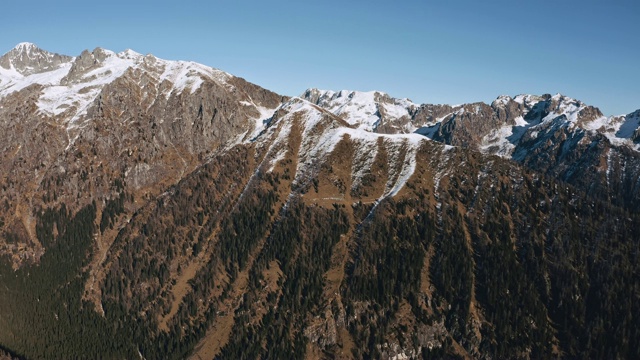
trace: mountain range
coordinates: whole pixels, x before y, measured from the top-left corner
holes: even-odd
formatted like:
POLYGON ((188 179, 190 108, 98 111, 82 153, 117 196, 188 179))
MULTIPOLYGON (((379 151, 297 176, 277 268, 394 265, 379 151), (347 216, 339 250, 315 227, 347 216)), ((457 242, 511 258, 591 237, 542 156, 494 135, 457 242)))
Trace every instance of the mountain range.
POLYGON ((119 53, 99 48, 75 57, 51 53, 25 42, 0 57, 0 170, 0 289, 0 349, 17 358, 389 358, 640 358, 640 268, 640 110, 624 116, 605 116, 597 108, 560 94, 501 96, 490 104, 421 105, 380 92, 305 90, 298 98, 280 95, 220 70, 192 62, 163 60, 129 50, 119 53))

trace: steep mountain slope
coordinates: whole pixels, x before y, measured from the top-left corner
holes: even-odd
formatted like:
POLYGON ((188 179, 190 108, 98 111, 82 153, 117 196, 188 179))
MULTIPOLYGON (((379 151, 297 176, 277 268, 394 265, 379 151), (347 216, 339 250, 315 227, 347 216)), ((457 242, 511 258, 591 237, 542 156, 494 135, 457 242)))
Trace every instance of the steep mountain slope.
MULTIPOLYGON (((6 207, 0 218, 0 231, 13 241, 0 245, 0 254, 12 254, 16 266, 25 260, 38 258, 44 250, 37 240, 34 215, 44 209, 65 203, 74 212, 95 200, 99 216, 114 200, 131 213, 191 171, 211 152, 229 142, 235 142, 252 136, 284 98, 224 72, 193 63, 166 61, 128 51, 117 54, 99 48, 90 53, 86 51, 76 58, 54 55, 30 45, 21 44, 0 59, 0 93, 2 104, 0 110, 1 138, 3 149, 0 164, 3 173, 1 198, 6 207)), ((113 240, 99 237, 98 243, 107 246, 113 240)))
MULTIPOLYGON (((0 348, 28 358, 443 358, 640 357, 638 320, 640 316, 639 250, 640 218, 638 212, 503 158, 476 151, 473 147, 445 145, 419 134, 375 133, 367 129, 392 132, 440 124, 450 113, 475 111, 475 106, 414 105, 377 94, 318 95, 314 101, 280 96, 227 74, 197 64, 165 61, 127 51, 119 54, 99 49, 31 72, 2 79, 0 121, 6 146, 0 165, 4 169, 0 277, 0 348), (386 102, 354 120, 351 114, 360 98, 386 102), (30 77, 68 69, 65 76, 21 87, 30 77), (55 107, 40 108, 47 102, 47 90, 63 94, 55 107), (86 74, 64 83, 74 67, 86 74), (322 102, 335 98, 342 103, 334 108, 322 102), (393 112, 398 124, 383 118, 393 112)), ((19 68, 10 52, 9 70, 19 68)), ((494 121, 510 121, 506 111, 494 121)), ((484 137, 467 130, 468 138, 484 137)), ((479 113, 493 107, 478 105, 479 113)))

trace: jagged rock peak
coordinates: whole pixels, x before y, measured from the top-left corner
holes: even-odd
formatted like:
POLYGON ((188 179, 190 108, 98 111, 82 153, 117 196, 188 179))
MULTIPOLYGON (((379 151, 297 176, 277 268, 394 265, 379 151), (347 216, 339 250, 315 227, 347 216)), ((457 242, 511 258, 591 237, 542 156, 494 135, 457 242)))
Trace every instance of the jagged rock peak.
POLYGON ((327 90, 323 90, 315 88, 309 88, 299 96, 311 102, 316 103, 322 100, 331 100, 342 99, 345 101, 351 100, 356 101, 370 100, 378 102, 381 101, 388 102, 401 101, 409 103, 413 103, 409 98, 398 99, 391 97, 387 93, 375 90, 371 91, 365 91, 343 90, 337 91, 327 90))
POLYGON ((149 54, 145 56, 129 49, 118 53, 98 47, 92 51, 86 50, 76 57, 54 54, 41 49, 31 43, 22 43, 0 58, 0 99, 35 84, 42 86, 42 90, 38 92, 36 104, 39 112, 48 116, 57 116, 63 114, 66 121, 85 115, 88 108, 101 92, 103 87, 126 75, 139 76, 144 73, 146 77, 135 81, 147 91, 160 91, 167 97, 173 92, 181 93, 187 88, 192 94, 206 81, 212 81, 221 86, 231 88, 235 86, 230 83, 233 76, 220 70, 192 62, 163 60, 149 54))
POLYGON ((27 52, 35 49, 37 50, 39 49, 37 45, 33 43, 27 42, 21 42, 15 46, 13 50, 15 50, 19 52, 27 52))
POLYGON ((145 56, 131 49, 127 49, 117 54, 119 58, 134 59, 138 59, 145 56))
POLYGON ((62 64, 72 61, 72 57, 49 52, 40 48, 35 44, 27 42, 23 42, 18 44, 11 50, 5 54, 0 59, 0 66, 8 70, 14 70, 25 76, 48 71, 58 68, 62 64))

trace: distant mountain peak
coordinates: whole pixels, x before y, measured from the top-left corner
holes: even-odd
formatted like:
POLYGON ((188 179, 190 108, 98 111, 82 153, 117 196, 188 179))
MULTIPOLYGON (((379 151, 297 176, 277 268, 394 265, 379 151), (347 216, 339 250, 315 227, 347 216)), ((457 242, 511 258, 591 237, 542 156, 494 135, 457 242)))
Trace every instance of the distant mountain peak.
POLYGON ((25 51, 29 51, 33 49, 39 49, 37 45, 33 43, 29 42, 21 42, 16 45, 13 50, 20 51, 20 52, 25 51))
POLYGON ((117 54, 119 58, 133 59, 137 59, 145 56, 131 49, 127 49, 117 54))
POLYGON ((410 112, 418 106, 409 100, 393 98, 381 91, 361 91, 345 90, 335 91, 312 88, 306 90, 300 97, 326 109, 335 115, 343 117, 349 124, 358 128, 369 131, 376 131, 382 123, 382 118, 397 119, 410 117, 410 112))
POLYGON ((24 76, 45 72, 58 68, 61 64, 72 60, 72 57, 57 54, 49 52, 40 48, 35 44, 28 42, 23 42, 18 44, 11 50, 5 54, 0 59, 0 67, 9 70, 13 70, 24 76))
POLYGON ((145 83, 144 91, 162 91, 168 98, 173 91, 180 93, 186 89, 192 93, 198 89, 203 82, 211 81, 223 86, 233 86, 227 83, 232 76, 222 71, 192 62, 162 60, 150 55, 143 55, 130 49, 117 53, 110 50, 98 47, 91 51, 86 49, 79 55, 74 57, 52 53, 39 48, 35 44, 25 42, 19 44, 0 58, 0 98, 19 91, 35 84, 42 86, 37 95, 38 99, 36 104, 40 113, 50 116, 64 115, 64 121, 73 123, 84 115, 105 86, 132 71, 138 71, 146 74, 145 78, 134 80, 145 83))

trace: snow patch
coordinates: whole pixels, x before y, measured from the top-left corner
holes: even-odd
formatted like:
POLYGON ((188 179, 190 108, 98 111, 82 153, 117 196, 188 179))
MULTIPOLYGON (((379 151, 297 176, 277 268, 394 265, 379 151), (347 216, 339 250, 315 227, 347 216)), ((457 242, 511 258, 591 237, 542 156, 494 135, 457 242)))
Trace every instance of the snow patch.
POLYGON ((390 196, 395 196, 399 192, 414 173, 416 166, 416 154, 422 142, 430 140, 418 134, 403 134, 399 135, 377 134, 361 129, 356 129, 339 126, 331 118, 331 114, 302 99, 295 98, 280 107, 288 112, 285 116, 279 119, 267 129, 266 133, 260 137, 258 141, 267 141, 275 135, 267 154, 271 164, 271 172, 276 163, 284 158, 286 146, 291 130, 293 119, 297 117, 302 120, 302 141, 300 145, 298 162, 294 179, 294 183, 298 183, 303 180, 302 176, 313 172, 318 162, 322 160, 332 153, 337 145, 346 138, 350 138, 355 148, 352 167, 352 186, 357 188, 363 176, 370 170, 377 153, 378 141, 381 137, 391 160, 402 162, 397 174, 389 174, 385 190, 380 199, 390 196), (323 129, 318 128, 321 123, 326 125, 323 129), (400 157, 404 150, 404 157, 400 157))
POLYGON ((510 96, 506 95, 500 95, 497 99, 492 102, 492 106, 506 106, 509 102, 513 100, 510 96))
MULTIPOLYGON (((127 69, 133 65, 130 60, 122 59, 116 56, 112 53, 108 53, 108 56, 102 64, 97 68, 86 73, 79 82, 68 85, 62 85, 59 78, 56 85, 52 84, 44 89, 37 104, 41 112, 47 115, 58 115, 73 107, 76 111, 69 122, 72 123, 85 114, 87 109, 99 94, 104 86, 111 83, 115 80, 123 75, 127 69)), ((71 69, 72 64, 68 64, 64 67, 67 71, 71 69)))
POLYGON ((390 119, 398 119, 405 116, 410 116, 409 109, 413 109, 416 105, 408 99, 400 99, 390 98, 387 94, 377 91, 371 91, 367 92, 344 90, 337 92, 326 90, 314 90, 307 90, 317 97, 317 104, 332 113, 343 118, 351 125, 363 130, 374 131, 380 123, 382 115, 390 119))
MULTIPOLYGON (((15 69, 12 64, 10 69, 0 68, 0 98, 21 90, 33 84, 38 84, 44 87, 37 103, 40 113, 45 115, 56 116, 71 110, 65 122, 72 123, 82 116, 100 93, 103 87, 120 77, 129 69, 135 69, 143 67, 147 70, 149 64, 145 62, 146 57, 132 50, 126 50, 117 54, 107 50, 99 49, 106 57, 97 67, 82 75, 80 79, 70 84, 63 83, 63 79, 68 75, 77 59, 73 58, 55 69, 50 71, 24 76, 15 69)), ((203 83, 207 79, 226 85, 231 75, 222 71, 192 62, 160 60, 150 56, 156 69, 147 72, 157 80, 159 84, 166 80, 172 82, 172 88, 164 95, 168 96, 174 92, 180 93, 187 89, 194 93, 203 83)), ((29 43, 21 43, 15 48, 19 50, 28 50, 36 46, 29 43)))
POLYGON ((489 153, 496 154, 503 157, 509 157, 512 153, 516 146, 508 138, 513 135, 513 126, 507 125, 492 131, 490 134, 489 134, 484 137, 480 146, 480 150, 484 153, 489 153))
POLYGON ((527 126, 530 124, 521 116, 519 116, 514 119, 514 121, 516 126, 520 126, 525 127, 523 126, 527 126))
POLYGON ((394 183, 389 190, 386 195, 392 197, 396 195, 404 186, 411 177, 415 171, 416 167, 416 157, 419 146, 419 142, 410 143, 409 141, 410 139, 403 144, 409 147, 406 150, 402 167, 394 183))
POLYGON ((543 97, 535 95, 525 94, 521 94, 514 97, 513 100, 514 101, 519 104, 524 106, 526 108, 531 108, 537 103, 544 100, 543 97))
POLYGON ((602 117, 597 118, 592 121, 588 123, 583 125, 584 129, 596 131, 602 128, 603 129, 605 129, 612 124, 610 124, 610 119, 606 117, 602 116, 602 117))
POLYGON ((440 182, 444 177, 448 176, 449 172, 448 164, 450 160, 450 150, 454 147, 449 147, 445 146, 442 151, 440 157, 434 157, 433 161, 437 161, 436 171, 434 177, 434 197, 436 201, 436 205, 438 221, 440 224, 442 221, 442 215, 441 210, 442 204, 440 201, 440 182))
POLYGON ((366 174, 370 173, 370 171, 378 152, 378 148, 377 143, 371 143, 367 141, 362 141, 362 139, 352 139, 356 150, 354 153, 352 165, 352 185, 351 190, 357 189, 362 184, 362 180, 366 174))
POLYGON ((268 122, 274 115, 278 107, 274 108, 269 108, 257 105, 252 101, 240 101, 240 105, 241 104, 245 106, 254 107, 258 111, 259 115, 253 118, 254 122, 253 130, 248 130, 251 132, 247 138, 246 133, 241 136, 239 142, 242 142, 242 140, 249 141, 254 141, 261 133, 267 129, 268 122))
POLYGON ((70 63, 66 63, 57 69, 47 72, 46 72, 24 76, 18 72, 15 68, 7 69, 0 67, 0 98, 3 98, 12 93, 17 92, 33 84, 38 84, 46 87, 58 84, 66 76, 70 69, 72 64, 70 63))

